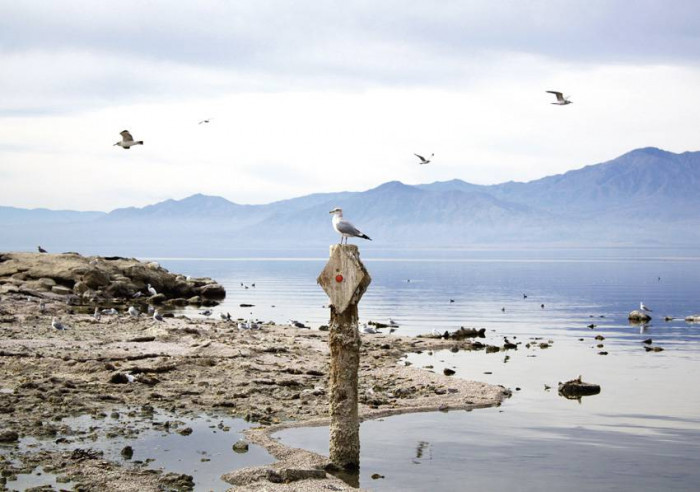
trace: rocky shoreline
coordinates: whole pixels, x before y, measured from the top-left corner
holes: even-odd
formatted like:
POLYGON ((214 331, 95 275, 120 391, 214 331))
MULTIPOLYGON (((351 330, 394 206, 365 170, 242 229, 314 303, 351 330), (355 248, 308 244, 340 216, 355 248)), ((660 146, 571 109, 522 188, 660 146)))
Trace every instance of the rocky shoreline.
MULTIPOLYGON (((79 440, 77 431, 64 423, 66 418, 87 414, 99 419, 129 411, 136 416, 161 411, 183 418, 206 414, 242 418, 256 425, 245 433, 248 442, 263 446, 277 461, 271 465, 235 470, 223 477, 236 490, 318 490, 331 484, 334 490, 350 490, 349 486, 329 473, 328 458, 307 451, 288 448, 274 439, 271 434, 285 427, 327 424, 328 406, 328 333, 271 324, 263 325, 260 330, 239 330, 235 323, 223 320, 192 320, 180 315, 161 322, 146 317, 104 316, 98 321, 88 314, 74 313, 65 299, 43 294, 35 298, 22 288, 5 290, 0 298, 0 441, 0 484, 12 489, 12 477, 38 466, 77 485, 76 490, 191 490, 192 477, 150 469, 144 464, 128 464, 107 458, 90 447, 90 434, 79 440), (81 442, 81 451, 39 450, 34 452, 20 445, 28 438, 81 442), (61 316, 68 329, 61 332, 50 327, 52 316, 61 316), (39 310, 39 297, 46 305, 39 310)), ((360 415, 364 419, 409 412, 481 407, 499 404, 510 393, 502 387, 463 380, 398 363, 409 352, 449 349, 456 351, 483 348, 483 344, 471 341, 374 335, 362 339, 360 377, 360 415)), ((114 435, 138 435, 138 431, 126 425, 114 435)), ((163 424, 170 432, 183 431, 170 421, 163 424)))

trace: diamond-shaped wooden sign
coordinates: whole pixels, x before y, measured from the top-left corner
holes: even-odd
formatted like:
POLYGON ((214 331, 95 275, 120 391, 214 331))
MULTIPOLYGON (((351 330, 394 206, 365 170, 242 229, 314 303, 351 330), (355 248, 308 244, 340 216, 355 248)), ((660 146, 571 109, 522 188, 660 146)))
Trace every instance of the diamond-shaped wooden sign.
POLYGON ((337 313, 343 313, 351 303, 357 304, 371 282, 371 277, 360 260, 358 247, 354 245, 343 245, 338 244, 330 246, 330 259, 316 281, 322 287, 328 296, 337 313))

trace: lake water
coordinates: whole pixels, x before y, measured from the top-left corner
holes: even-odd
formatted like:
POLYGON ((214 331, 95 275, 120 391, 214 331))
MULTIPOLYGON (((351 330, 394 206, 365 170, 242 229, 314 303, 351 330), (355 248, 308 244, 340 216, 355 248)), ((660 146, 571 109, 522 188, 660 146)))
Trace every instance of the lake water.
MULTIPOLYGON (((503 336, 521 344, 517 350, 487 354, 483 352, 416 354, 407 357, 416 367, 431 365, 440 373, 445 366, 456 369, 456 376, 503 385, 513 390, 513 397, 498 408, 405 415, 362 423, 360 486, 380 490, 452 490, 540 490, 544 488, 575 490, 698 490, 700 482, 700 324, 685 323, 683 316, 700 313, 700 250, 670 251, 649 248, 606 250, 453 251, 374 251, 362 258, 373 280, 359 307, 361 321, 394 319, 401 325, 396 334, 409 335, 463 327, 486 327, 488 344, 503 344, 503 336), (556 394, 557 383, 579 376, 602 387, 601 394, 569 401, 556 394), (653 321, 645 326, 628 324, 627 314, 642 301, 653 310, 653 321), (645 352, 642 341, 650 337, 663 352, 645 352), (550 348, 538 348, 538 342, 552 340, 550 348), (666 323, 664 316, 681 317, 666 323), (375 472, 386 477, 373 480, 375 472)), ((227 288, 227 300, 214 311, 228 311, 235 317, 251 317, 285 323, 291 317, 317 326, 328 322, 327 298, 314 281, 328 258, 321 254, 294 258, 158 259, 170 271, 215 278, 227 288), (253 308, 240 308, 241 303, 255 304, 253 308)), ((328 454, 328 429, 292 429, 279 434, 282 442, 328 454)))

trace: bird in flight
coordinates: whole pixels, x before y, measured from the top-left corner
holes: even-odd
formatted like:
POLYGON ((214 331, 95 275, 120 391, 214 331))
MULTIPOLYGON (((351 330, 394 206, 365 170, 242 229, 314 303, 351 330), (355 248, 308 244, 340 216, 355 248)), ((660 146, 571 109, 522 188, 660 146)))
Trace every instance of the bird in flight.
POLYGON ((427 159, 420 155, 416 154, 413 155, 416 155, 420 160, 419 165, 429 164, 434 156, 434 153, 432 153, 430 157, 430 158, 427 159))
POLYGON ((640 302, 640 310, 648 312, 652 312, 652 310, 647 307, 643 302, 640 302))
POLYGON ((341 208, 336 208, 328 212, 333 215, 332 221, 333 227, 341 236, 341 242, 338 244, 342 244, 344 238, 346 245, 348 237, 358 237, 370 240, 372 239, 356 228, 353 224, 348 221, 343 219, 343 212, 341 208))
POLYGON ((198 122, 198 124, 206 124, 210 123, 211 119, 210 117, 209 119, 205 119, 198 122))
POLYGON ((126 150, 135 145, 143 145, 143 141, 134 141, 133 137, 127 130, 123 130, 120 134, 122 136, 122 140, 114 144, 114 146, 119 146, 126 150))
POLYGON ((562 93, 563 92, 553 91, 547 91, 545 92, 553 94, 557 97, 557 102, 554 102, 550 104, 561 105, 565 105, 573 103, 567 98, 571 96, 569 96, 565 97, 562 93))

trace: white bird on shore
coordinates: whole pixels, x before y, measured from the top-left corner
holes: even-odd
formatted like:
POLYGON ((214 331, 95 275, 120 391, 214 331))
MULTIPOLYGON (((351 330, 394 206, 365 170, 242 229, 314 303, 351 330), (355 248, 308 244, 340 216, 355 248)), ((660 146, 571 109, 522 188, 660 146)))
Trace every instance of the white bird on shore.
POLYGON ((122 140, 114 144, 114 146, 119 146, 126 150, 135 145, 143 145, 143 141, 134 141, 133 137, 127 130, 123 130, 120 134, 122 136, 122 140))
POLYGON ((98 307, 95 307, 94 313, 93 316, 97 321, 100 321, 101 319, 101 313, 98 307))
POLYGON ((40 313, 44 313, 46 309, 46 305, 44 301, 40 301, 39 305, 39 309, 40 313))
POLYGON ((131 298, 137 299, 141 297, 143 295, 142 292, 139 291, 137 292, 131 296, 133 297, 131 298))
POLYGON ((221 312, 220 314, 220 318, 224 321, 231 321, 231 316, 229 312, 225 313, 221 312))
POLYGON ((550 104, 561 105, 565 105, 573 103, 567 98, 571 96, 567 96, 565 97, 561 92, 555 91, 547 91, 545 92, 553 94, 557 97, 557 102, 554 102, 550 104))
POLYGON ((434 153, 432 153, 430 157, 430 158, 427 159, 422 156, 418 154, 413 154, 416 156, 420 159, 419 165, 424 165, 430 163, 433 157, 434 157, 434 153))
POLYGON ((289 322, 290 325, 295 327, 298 328, 308 328, 305 324, 296 320, 290 319, 289 322))
POLYGON ((366 323, 363 323, 362 329, 362 333, 367 334, 375 334, 379 333, 374 326, 371 326, 366 323))
POLYGON ((158 322, 164 322, 164 318, 163 317, 158 311, 159 310, 155 310, 153 314, 153 319, 158 322))
POLYGON ((332 224, 334 229, 341 235, 341 242, 338 244, 342 244, 344 238, 346 245, 348 237, 358 237, 369 240, 372 239, 360 231, 351 223, 343 219, 343 212, 341 208, 335 208, 328 213, 333 214, 332 224))
POLYGON ((238 322, 237 324, 237 328, 240 330, 246 330, 250 329, 250 326, 245 322, 238 322))
POLYGON ((198 313, 201 315, 206 316, 211 316, 212 312, 211 310, 207 309, 198 313))
POLYGON ((53 317, 52 322, 52 327, 57 330, 66 330, 66 327, 61 323, 57 317, 53 317))
POLYGON ((132 317, 137 317, 140 315, 140 311, 136 308, 134 306, 130 306, 128 309, 128 314, 132 317))
POLYGON ((118 311, 114 308, 110 308, 108 309, 103 309, 101 312, 102 314, 107 315, 117 315, 118 313, 118 311))
POLYGON ((399 324, 395 322, 392 318, 389 318, 387 325, 390 327, 399 327, 399 324))
POLYGON ((643 302, 640 302, 640 310, 647 312, 652 312, 652 310, 647 307, 643 302))
POLYGON ((148 284, 147 285, 147 289, 151 296, 153 296, 157 295, 157 293, 156 289, 152 287, 150 283, 148 284))

